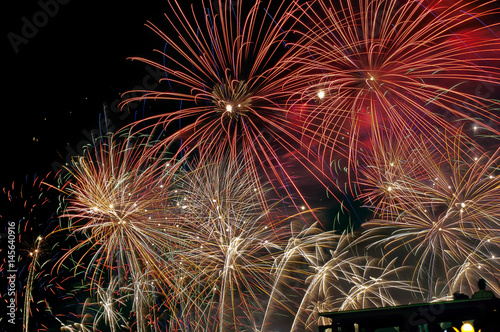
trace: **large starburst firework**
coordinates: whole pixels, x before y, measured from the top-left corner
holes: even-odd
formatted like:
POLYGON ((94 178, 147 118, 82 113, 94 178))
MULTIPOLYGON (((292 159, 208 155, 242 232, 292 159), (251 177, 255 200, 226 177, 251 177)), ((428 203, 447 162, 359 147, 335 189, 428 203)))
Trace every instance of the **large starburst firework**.
POLYGON ((488 251, 478 250, 478 246, 486 241, 490 245, 489 252, 497 250, 492 248, 499 245, 496 241, 500 227, 498 221, 499 211, 494 203, 498 198, 498 175, 499 159, 498 150, 492 154, 479 151, 467 151, 460 139, 448 140, 449 145, 443 149, 436 152, 433 147, 420 146, 418 150, 413 151, 413 158, 407 161, 422 170, 418 177, 412 177, 402 171, 390 190, 384 190, 386 204, 392 206, 382 213, 384 217, 371 221, 364 226, 369 228, 364 236, 369 237, 369 246, 383 246, 384 255, 390 257, 406 252, 404 261, 415 267, 414 280, 432 296, 433 286, 439 282, 449 285, 457 282, 444 279, 449 277, 451 268, 456 270, 459 266, 475 257, 476 265, 489 260, 491 255, 480 255, 488 251), (477 253, 471 256, 471 252, 477 253))
MULTIPOLYGON (((499 60, 500 40, 496 34, 497 26, 484 24, 498 11, 490 6, 493 2, 465 1, 385 1, 345 0, 339 1, 322 0, 309 3, 303 29, 298 28, 297 33, 302 36, 294 45, 297 50, 288 61, 297 68, 289 77, 290 83, 299 92, 303 105, 304 133, 310 138, 314 132, 312 141, 329 161, 344 156, 350 161, 350 170, 355 169, 361 141, 368 139, 375 140, 379 145, 384 143, 383 131, 392 130, 402 137, 413 131, 427 139, 440 139, 443 132, 457 130, 454 121, 464 119, 498 133, 498 116, 493 108, 499 108, 493 92, 498 90, 500 81, 499 60)), ((408 143, 418 145, 420 139, 408 143)))
POLYGON ((166 74, 158 91, 131 91, 136 96, 125 99, 125 104, 140 100, 167 101, 160 114, 151 116, 141 121, 153 134, 166 133, 159 147, 180 141, 180 150, 187 156, 197 154, 200 159, 217 157, 242 155, 248 162, 249 171, 258 179, 262 178, 258 173, 264 173, 268 181, 274 181, 273 186, 277 190, 285 188, 285 195, 293 193, 304 199, 296 183, 296 174, 283 164, 291 161, 321 181, 326 181, 319 168, 316 151, 307 147, 302 140, 303 131, 296 112, 288 108, 287 101, 291 93, 285 83, 289 69, 284 59, 288 55, 287 33, 297 17, 301 15, 296 1, 281 3, 271 1, 250 3, 244 1, 220 0, 207 4, 203 1, 196 7, 193 3, 190 13, 175 0, 170 3, 172 14, 167 17, 168 27, 163 29, 151 23, 147 25, 165 41, 165 49, 159 52, 162 58, 158 61, 141 58, 132 58, 156 67, 166 74), (290 21, 291 13, 296 13, 294 19, 290 21))

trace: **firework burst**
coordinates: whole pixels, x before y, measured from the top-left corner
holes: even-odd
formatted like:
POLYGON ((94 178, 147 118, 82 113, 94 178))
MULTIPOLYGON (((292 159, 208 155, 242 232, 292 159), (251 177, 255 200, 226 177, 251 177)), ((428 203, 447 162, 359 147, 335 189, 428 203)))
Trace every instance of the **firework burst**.
MULTIPOLYGON (((398 185, 390 192, 392 205, 391 213, 384 215, 388 218, 370 221, 366 226, 370 229, 365 234, 372 242, 369 246, 383 246, 383 251, 386 256, 391 256, 405 247, 407 253, 405 262, 415 266, 415 281, 432 294, 433 285, 437 285, 439 276, 449 276, 451 269, 461 265, 465 261, 470 261, 470 252, 476 252, 477 246, 486 241, 494 246, 499 246, 495 241, 498 236, 498 210, 494 202, 498 194, 498 178, 497 174, 499 158, 498 151, 491 154, 465 150, 459 139, 447 141, 451 144, 435 153, 433 147, 427 149, 423 146, 413 152, 418 153, 411 159, 421 170, 421 176, 413 178, 405 175, 398 180, 398 185), (384 238, 376 240, 372 235, 378 234, 384 238)), ((455 281, 445 280, 444 284, 449 285, 455 281)))
MULTIPOLYGON (((304 109, 305 134, 309 137, 314 133, 312 143, 320 142, 319 148, 329 161, 344 155, 350 161, 350 170, 356 166, 360 143, 369 138, 382 145, 385 141, 381 131, 393 130, 403 137, 413 131, 429 139, 440 139, 444 130, 452 132, 456 130, 455 120, 466 119, 481 127, 498 132, 496 128, 499 119, 491 105, 499 106, 490 93, 499 87, 500 73, 498 69, 500 39, 494 32, 495 26, 482 24, 497 11, 477 1, 458 1, 447 3, 440 1, 339 1, 321 0, 308 5, 306 27, 296 31, 303 36, 294 46, 297 50, 288 61, 297 68, 294 75, 289 75, 290 84, 300 91, 304 109), (479 92, 488 90, 488 94, 479 92)), ((407 143, 417 145, 421 139, 407 143)))
POLYGON ((142 120, 153 134, 168 133, 159 146, 167 145, 175 141, 180 142, 180 151, 187 156, 197 154, 200 159, 217 157, 242 155, 248 162, 249 171, 257 178, 263 173, 268 181, 274 181, 273 186, 276 190, 286 188, 284 196, 299 193, 300 199, 304 200, 296 183, 295 174, 282 164, 289 158, 320 181, 326 181, 317 165, 316 152, 307 148, 301 139, 302 128, 296 113, 285 106, 290 93, 284 83, 288 69, 283 59, 289 50, 286 40, 288 28, 296 22, 290 19, 292 12, 297 12, 298 5, 292 0, 290 4, 269 2, 265 4, 259 1, 252 4, 242 1, 214 1, 207 5, 202 0, 200 8, 193 8, 189 14, 176 0, 170 3, 172 14, 167 16, 169 27, 166 33, 152 23, 147 24, 165 41, 165 50, 159 52, 163 58, 161 62, 140 58, 132 58, 156 67, 166 73, 164 91, 131 91, 139 97, 128 98, 125 103, 141 100, 168 101, 165 105, 173 110, 142 120), (179 111, 173 104, 181 102, 179 111))
POLYGON ((119 144, 114 138, 106 138, 97 142, 95 146, 88 149, 86 155, 77 159, 70 171, 72 178, 59 189, 66 194, 66 207, 61 220, 67 220, 67 225, 63 223, 59 232, 68 232, 78 239, 79 243, 65 253, 58 266, 78 252, 84 252, 76 262, 76 266, 86 265, 88 274, 94 282, 99 283, 115 273, 119 275, 140 275, 142 271, 147 270, 153 275, 162 275, 164 269, 161 248, 171 249, 183 239, 176 237, 167 231, 175 227, 167 216, 177 207, 168 205, 171 192, 167 190, 170 174, 168 161, 160 157, 156 159, 146 152, 148 148, 140 142, 128 139, 119 144), (91 256, 89 262, 83 261, 87 255, 91 256))
MULTIPOLYGON (((178 269, 175 274, 179 291, 176 296, 179 300, 179 322, 189 322, 194 329, 221 330, 260 329, 265 311, 264 305, 272 286, 270 271, 274 262, 273 254, 277 252, 288 233, 287 219, 280 218, 272 213, 270 208, 263 210, 259 198, 264 194, 261 182, 253 178, 247 171, 247 163, 229 158, 221 161, 206 163, 195 163, 177 183, 179 187, 178 199, 181 209, 178 219, 179 230, 191 241, 188 248, 179 252, 175 259, 178 263, 178 269)), ((274 211, 275 204, 270 204, 274 211)))

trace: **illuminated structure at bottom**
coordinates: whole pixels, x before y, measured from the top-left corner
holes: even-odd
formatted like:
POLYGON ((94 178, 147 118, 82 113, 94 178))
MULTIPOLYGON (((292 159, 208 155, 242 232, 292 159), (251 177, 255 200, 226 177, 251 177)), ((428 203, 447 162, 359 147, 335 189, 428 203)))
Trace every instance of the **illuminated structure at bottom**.
POLYGON ((427 303, 356 310, 319 313, 320 317, 330 318, 330 324, 318 327, 320 332, 374 332, 385 331, 389 328, 394 328, 394 331, 406 332, 435 331, 460 331, 463 324, 472 321, 476 332, 500 331, 500 299, 472 299, 468 300, 459 300, 443 302, 427 303))

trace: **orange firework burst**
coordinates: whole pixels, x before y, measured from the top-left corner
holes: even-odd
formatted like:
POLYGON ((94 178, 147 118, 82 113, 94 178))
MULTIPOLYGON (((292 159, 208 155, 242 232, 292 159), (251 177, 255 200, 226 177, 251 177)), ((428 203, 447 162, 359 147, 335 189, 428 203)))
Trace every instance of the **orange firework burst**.
POLYGON ((172 14, 167 16, 169 28, 164 31, 150 22, 149 26, 166 42, 166 48, 162 53, 163 63, 141 58, 132 58, 156 67, 166 74, 164 91, 131 91, 139 97, 128 98, 125 103, 141 100, 168 100, 167 106, 172 107, 172 103, 181 103, 182 108, 145 119, 150 125, 145 127, 156 133, 163 129, 168 135, 159 146, 177 141, 181 142, 180 151, 199 154, 200 159, 217 157, 242 155, 249 161, 248 167, 257 179, 259 171, 265 173, 268 180, 275 181, 275 188, 286 188, 287 192, 300 192, 296 185, 293 172, 282 165, 291 155, 297 164, 320 177, 319 167, 307 160, 316 155, 315 151, 307 149, 300 136, 302 130, 295 114, 284 107, 290 94, 285 84, 288 68, 283 60, 289 50, 286 40, 288 28, 296 22, 289 20, 292 12, 296 12, 298 7, 294 0, 289 5, 257 2, 251 5, 243 1, 222 0, 213 2, 206 6, 202 0, 200 8, 192 8, 192 13, 187 13, 176 0, 170 3, 172 14))
POLYGON ((94 252, 86 272, 93 272, 93 280, 101 283, 101 273, 114 271, 129 272, 133 275, 138 274, 145 270, 150 270, 152 274, 161 274, 164 266, 159 248, 172 248, 176 240, 183 241, 169 234, 166 230, 174 227, 167 217, 174 207, 166 205, 171 194, 167 190, 170 173, 167 160, 160 158, 154 159, 148 152, 147 147, 132 139, 128 139, 121 143, 116 142, 114 137, 97 142, 95 147, 88 149, 85 156, 77 158, 70 171, 72 178, 61 190, 67 194, 67 208, 61 217, 70 220, 66 230, 75 235, 84 233, 85 237, 78 245, 70 249, 61 259, 61 263, 77 251, 85 250, 86 254, 81 255, 80 262, 88 253, 94 252))
MULTIPOLYGON (((289 60, 291 65, 296 65, 295 75, 289 75, 290 83, 299 90, 301 99, 308 104, 304 112, 305 132, 309 138, 314 131, 312 143, 319 141, 321 153, 331 159, 346 156, 354 168, 359 153, 358 144, 368 137, 382 144, 384 138, 380 131, 394 130, 404 137, 409 132, 415 132, 429 139, 439 140, 444 129, 453 132, 456 126, 452 121, 466 119, 498 133, 495 125, 500 119, 490 106, 498 107, 498 101, 492 100, 492 91, 498 90, 500 81, 499 61, 500 39, 495 33, 496 26, 484 25, 482 21, 498 13, 477 1, 457 1, 447 4, 440 1, 387 1, 343 0, 337 3, 329 0, 319 0, 308 6, 306 25, 313 26, 296 32, 303 35, 294 46, 298 51, 289 60)), ((419 144, 418 140, 407 143, 419 144)))

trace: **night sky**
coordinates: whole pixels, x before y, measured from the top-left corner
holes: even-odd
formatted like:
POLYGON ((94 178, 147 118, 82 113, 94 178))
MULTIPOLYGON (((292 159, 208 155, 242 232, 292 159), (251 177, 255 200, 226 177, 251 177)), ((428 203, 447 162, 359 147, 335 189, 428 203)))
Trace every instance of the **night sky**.
POLYGON ((161 22, 168 6, 167 2, 158 1, 144 2, 100 1, 30 1, 8 3, 9 8, 4 13, 4 49, 8 59, 4 63, 4 102, 1 125, 2 185, 35 173, 45 173, 55 169, 88 142, 89 133, 97 131, 103 118, 103 104, 107 104, 115 118, 109 120, 116 129, 136 116, 134 111, 129 114, 116 114, 120 94, 150 79, 146 65, 126 59, 132 56, 151 56, 155 47, 161 48, 162 41, 144 25, 147 20, 161 22), (30 29, 30 24, 34 24, 36 30, 30 29))

